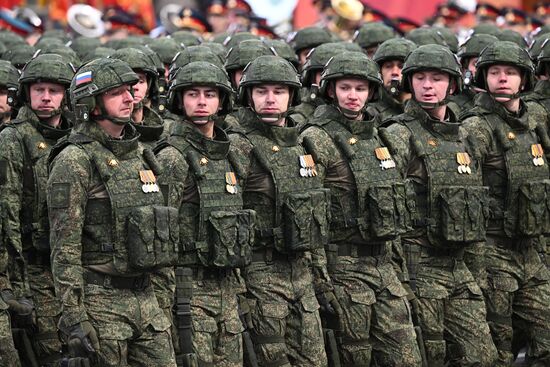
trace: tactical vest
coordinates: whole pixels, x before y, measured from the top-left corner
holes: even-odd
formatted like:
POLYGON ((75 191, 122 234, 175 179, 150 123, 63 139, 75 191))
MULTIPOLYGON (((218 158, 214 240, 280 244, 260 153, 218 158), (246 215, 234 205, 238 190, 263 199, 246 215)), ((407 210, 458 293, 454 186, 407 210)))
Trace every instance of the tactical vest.
POLYGON ((329 190, 323 188, 323 184, 316 172, 315 163, 311 157, 297 141, 298 130, 294 128, 272 128, 272 133, 281 139, 279 141, 269 138, 257 130, 250 132, 247 137, 253 145, 252 155, 262 169, 269 173, 275 189, 275 202, 273 219, 269 227, 259 228, 258 233, 264 244, 271 245, 278 251, 282 253, 294 253, 321 248, 328 242, 329 204, 329 190))
POLYGON ((14 129, 23 150, 23 180, 22 184, 23 188, 20 217, 20 228, 22 237, 23 249, 26 250, 33 248, 42 252, 49 252, 50 248, 49 243, 49 228, 46 198, 46 188, 48 177, 48 157, 55 140, 45 138, 32 124, 27 121, 21 120, 13 120, 5 127, 14 129))
MULTIPOLYGON (((153 179, 142 180, 142 171, 152 174, 151 165, 141 147, 123 155, 116 155, 100 143, 80 134, 74 134, 69 137, 67 143, 76 145, 86 153, 92 166, 97 170, 106 191, 107 197, 90 193, 86 205, 84 225, 82 231, 82 265, 94 265, 112 262, 116 270, 121 274, 138 273, 174 265, 177 260, 179 237, 178 214, 176 209, 163 206, 164 199, 160 191, 149 190, 154 183, 153 179)), ((129 144, 132 142, 120 142, 129 144)))
POLYGON ((321 126, 333 140, 337 147, 344 156, 355 180, 356 192, 342 191, 337 193, 333 189, 332 220, 331 227, 332 231, 347 227, 357 227, 363 239, 368 242, 393 239, 404 231, 411 229, 411 215, 414 215, 414 191, 411 185, 402 179, 388 150, 384 146, 372 121, 363 121, 366 129, 359 135, 355 135, 340 123, 332 120, 321 126))
POLYGON ((426 170, 428 179, 426 191, 417 188, 417 207, 419 214, 418 225, 427 229, 427 235, 432 245, 445 247, 454 246, 461 246, 467 243, 477 241, 483 241, 485 237, 488 214, 488 187, 483 186, 482 175, 478 159, 479 154, 459 135, 459 124, 432 123, 428 121, 419 121, 415 119, 410 119, 404 124, 412 134, 412 145, 416 155, 421 159, 426 170))
POLYGON ((490 184, 492 193, 502 193, 502 201, 492 208, 491 220, 503 223, 504 234, 509 237, 531 237, 550 233, 550 173, 544 150, 550 149, 549 143, 543 143, 548 140, 543 129, 532 130, 526 129, 513 129, 495 114, 486 114, 481 116, 486 120, 503 152, 506 170, 506 177, 490 166, 485 167, 485 175, 492 178, 490 184), (537 150, 537 145, 542 148, 540 152, 534 152, 533 149, 537 150), (539 164, 535 165, 535 159, 538 159, 539 164), (540 157, 534 157, 539 153, 540 157))
POLYGON ((199 197, 199 208, 190 203, 183 203, 180 215, 182 223, 182 255, 180 259, 180 265, 199 265, 218 268, 238 268, 246 266, 251 262, 251 250, 254 239, 255 223, 255 211, 243 209, 242 190, 238 183, 238 178, 242 175, 233 156, 229 151, 229 142, 209 141, 205 138, 202 142, 204 149, 199 149, 183 137, 178 135, 172 135, 167 140, 167 145, 174 147, 182 154, 189 166, 189 173, 196 186, 199 197), (189 261, 189 253, 193 254, 189 261))

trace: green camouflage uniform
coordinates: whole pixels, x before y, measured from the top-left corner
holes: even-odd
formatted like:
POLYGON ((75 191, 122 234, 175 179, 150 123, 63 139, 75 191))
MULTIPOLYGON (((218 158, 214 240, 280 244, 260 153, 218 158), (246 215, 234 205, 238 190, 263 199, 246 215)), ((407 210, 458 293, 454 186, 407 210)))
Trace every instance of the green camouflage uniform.
MULTIPOLYGON (((380 201, 389 199, 393 210, 393 192, 404 186, 396 169, 380 170, 382 161, 375 156, 375 149, 380 149, 384 144, 378 135, 374 121, 363 111, 365 120, 358 121, 347 119, 340 108, 332 104, 318 107, 302 134, 305 144, 319 163, 319 175, 323 180, 325 187, 331 189, 331 218, 330 245, 325 247, 329 273, 341 311, 323 320, 330 328, 331 320, 335 318, 338 344, 342 365, 367 366, 419 366, 421 361, 408 303, 406 298, 407 292, 401 284, 392 264, 392 242, 397 240, 400 224, 392 223, 389 229, 385 227, 394 218, 385 217, 388 208, 373 209, 380 201), (375 217, 365 219, 371 216, 371 206, 374 211, 381 210, 380 223, 375 223, 375 217), (391 196, 382 200, 386 188, 391 196), (375 233, 378 228, 389 233, 383 234, 375 233), (381 171, 373 175, 373 170, 381 171)), ((353 78, 369 80, 371 93, 381 84, 378 66, 361 53, 347 52, 336 56, 326 66, 321 79, 321 94, 326 97, 328 85, 339 78, 353 78)), ((401 221, 406 215, 404 205, 398 213, 389 214, 399 216, 401 221)), ((396 203, 402 197, 396 197, 396 203)))
MULTIPOLYGON (((537 122, 521 99, 518 113, 510 112, 489 93, 480 93, 475 99, 475 108, 464 116, 464 125, 475 138, 477 146, 483 158, 482 165, 484 183, 490 190, 488 235, 485 259, 488 276, 488 287, 486 291, 487 315, 493 338, 499 352, 498 366, 511 366, 515 354, 527 342, 527 361, 532 366, 547 366, 550 362, 550 273, 541 260, 533 240, 542 234, 548 234, 549 229, 542 218, 547 218, 547 199, 543 189, 548 183, 549 173, 548 164, 542 151, 549 152, 550 144, 546 131, 537 122), (541 157, 537 159, 539 153, 533 147, 541 143, 541 157)), ((526 82, 525 91, 531 90, 533 67, 527 53, 513 42, 500 41, 484 49, 478 61, 475 80, 476 86, 486 89, 485 75, 488 67, 495 64, 512 64, 520 69, 526 82)), ((505 95, 509 98, 519 98, 515 96, 505 95)))
MULTIPOLYGON (((55 294, 50 262, 49 234, 46 201, 47 162, 48 156, 56 141, 70 132, 70 123, 62 116, 58 128, 49 126, 46 118, 40 118, 30 107, 28 89, 34 82, 47 81, 68 87, 75 70, 58 55, 42 55, 30 61, 21 77, 20 99, 25 105, 20 109, 17 118, 6 124, 0 135, 3 148, 0 153, 0 166, 4 167, 0 180, 1 191, 0 200, 6 209, 6 237, 5 244, 13 257, 10 261, 9 279, 16 297, 27 297, 34 301, 36 316, 36 331, 27 330, 33 342, 36 356, 46 365, 53 365, 61 356, 62 344, 56 328, 60 313, 60 304, 55 294), (23 265, 21 258, 25 260, 23 265)), ((63 103, 60 109, 50 114, 59 115, 65 106, 63 103)))
POLYGON ((183 354, 194 353, 200 366, 243 366, 242 324, 239 318, 237 295, 245 292, 244 283, 239 274, 239 268, 250 261, 250 245, 247 241, 247 231, 253 230, 253 222, 247 226, 243 221, 247 215, 253 217, 253 213, 241 210, 243 205, 241 187, 228 181, 226 175, 236 171, 227 135, 220 128, 215 128, 213 140, 204 136, 185 115, 181 108, 182 91, 195 85, 207 85, 215 87, 220 91, 220 100, 224 102, 223 112, 228 110, 232 90, 226 73, 220 68, 204 61, 196 61, 183 66, 174 76, 170 90, 169 105, 172 111, 184 117, 174 123, 170 136, 157 147, 157 157, 163 169, 164 175, 160 182, 161 189, 165 194, 168 205, 178 209, 181 233, 181 251, 178 267, 188 267, 192 275, 192 280, 177 276, 177 292, 187 287, 189 294, 178 293, 175 318, 179 340, 178 354, 183 355, 181 364, 185 365, 183 354), (225 258, 216 258, 223 250, 224 245, 230 253, 242 254, 248 249, 248 258, 242 257, 242 264, 232 264, 225 258), (190 301, 191 319, 181 319, 180 311, 190 301), (191 335, 186 335, 186 327, 191 327, 191 335), (237 245, 243 245, 241 253, 237 245), (215 220, 223 215, 225 219, 215 220), (191 299, 183 301, 184 296, 191 299), (230 192, 234 186, 236 191, 230 192))
POLYGON ((49 212, 52 267, 56 293, 61 301, 61 316, 58 327, 67 336, 71 357, 89 358, 94 366, 176 366, 174 352, 169 329, 171 324, 159 306, 151 282, 157 271, 163 271, 177 261, 178 231, 175 209, 162 206, 163 200, 153 177, 158 174, 158 163, 151 152, 143 149, 138 140, 138 135, 127 119, 116 119, 108 115, 96 96, 112 88, 137 83, 138 77, 125 62, 112 59, 97 59, 81 68, 71 84, 71 102, 79 120, 71 135, 52 151, 47 195, 49 212), (90 121, 90 112, 97 103, 102 117, 118 124, 125 124, 122 139, 112 139, 94 120, 90 121), (80 82, 80 77, 89 71, 92 77, 80 82))
MULTIPOLYGON (((319 304, 315 295, 311 267, 323 269, 323 254, 318 252, 326 239, 327 213, 326 194, 319 179, 304 173, 305 165, 300 166, 300 157, 306 154, 303 147, 298 143, 298 130, 290 119, 286 118, 286 127, 272 126, 262 121, 262 116, 253 111, 246 121, 240 121, 241 128, 240 132, 230 135, 231 141, 240 152, 239 156, 245 171, 243 199, 245 208, 254 209, 257 213, 257 228, 251 263, 244 271, 255 352, 260 366, 327 366, 327 361, 324 349, 322 328, 318 310, 319 304)), ((245 71, 241 80, 238 99, 245 105, 252 86, 264 84, 279 84, 288 85, 293 97, 290 105, 297 103, 300 84, 295 68, 287 61, 277 56, 261 56, 251 63, 245 71)), ((326 275, 326 268, 318 271, 326 275)))
MULTIPOLYGON (((417 298, 416 302, 418 323, 422 330, 428 366, 492 366, 496 358, 496 351, 486 321, 486 312, 482 292, 464 261, 464 251, 471 246, 480 247, 485 238, 485 218, 483 201, 487 195, 482 183, 478 154, 468 141, 454 113, 447 107, 445 122, 431 118, 426 110, 444 104, 445 100, 436 104, 420 103, 413 99, 408 103, 404 114, 391 119, 394 123, 385 132, 390 149, 406 177, 413 181, 415 190, 417 217, 413 224, 414 230, 402 236, 402 241, 409 268, 409 275, 417 298), (457 163, 457 158, 468 154, 470 162, 466 173, 466 163, 457 163)), ((434 69, 449 74, 450 80, 455 79, 459 88, 460 69, 452 53, 444 47, 437 45, 425 45, 414 50, 406 59, 403 71, 404 90, 411 91, 410 81, 414 72, 434 69)))

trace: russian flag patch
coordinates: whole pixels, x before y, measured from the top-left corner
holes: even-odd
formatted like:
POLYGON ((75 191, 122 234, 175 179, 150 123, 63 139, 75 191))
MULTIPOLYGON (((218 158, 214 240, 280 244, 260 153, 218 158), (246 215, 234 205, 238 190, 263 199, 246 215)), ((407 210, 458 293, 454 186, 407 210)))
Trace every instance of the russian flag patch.
POLYGON ((75 79, 76 83, 75 82, 76 86, 83 84, 88 83, 92 81, 92 71, 89 71, 81 73, 77 75, 76 75, 75 79))

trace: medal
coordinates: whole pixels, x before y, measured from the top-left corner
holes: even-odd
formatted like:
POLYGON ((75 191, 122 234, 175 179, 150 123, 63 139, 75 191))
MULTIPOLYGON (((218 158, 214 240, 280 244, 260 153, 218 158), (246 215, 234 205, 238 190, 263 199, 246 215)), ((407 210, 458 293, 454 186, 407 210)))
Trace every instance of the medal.
POLYGON ((466 152, 459 152, 461 153, 456 153, 456 158, 458 165, 459 163, 458 169, 457 169, 459 173, 464 174, 471 174, 471 169, 469 166, 471 162, 471 160, 468 153, 466 152))
POLYGON ((315 163, 312 156, 310 155, 303 155, 299 157, 299 159, 301 168, 300 169, 300 176, 303 177, 312 177, 317 175, 317 172, 315 168, 315 163))
POLYGON ((231 194, 235 194, 238 192, 237 187, 237 181, 236 176, 234 172, 226 172, 225 175, 226 187, 226 191, 231 194))
POLYGON ((156 178, 154 174, 151 170, 141 170, 140 172, 139 170, 140 178, 141 182, 143 183, 142 187, 142 191, 145 193, 159 192, 160 191, 158 186, 156 182, 156 178))
POLYGON ((375 154, 376 158, 380 161, 380 165, 379 165, 382 169, 383 170, 394 168, 396 167, 395 161, 393 160, 389 151, 388 148, 384 147, 380 147, 375 149, 375 154))
POLYGON ((533 159, 533 164, 536 166, 543 166, 544 164, 544 160, 543 158, 544 152, 542 147, 541 144, 532 144, 531 147, 531 153, 534 158, 533 159))

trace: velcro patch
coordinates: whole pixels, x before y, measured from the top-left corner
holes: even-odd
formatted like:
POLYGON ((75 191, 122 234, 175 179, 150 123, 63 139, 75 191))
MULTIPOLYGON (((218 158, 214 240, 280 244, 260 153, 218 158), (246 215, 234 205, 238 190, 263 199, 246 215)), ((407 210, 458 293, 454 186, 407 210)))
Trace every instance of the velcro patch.
POLYGON ((50 208, 67 208, 69 205, 70 193, 70 189, 71 183, 52 183, 51 189, 49 193, 50 197, 50 208))
POLYGON ((7 180, 7 175, 8 161, 4 160, 0 160, 0 185, 2 185, 6 184, 7 180))

